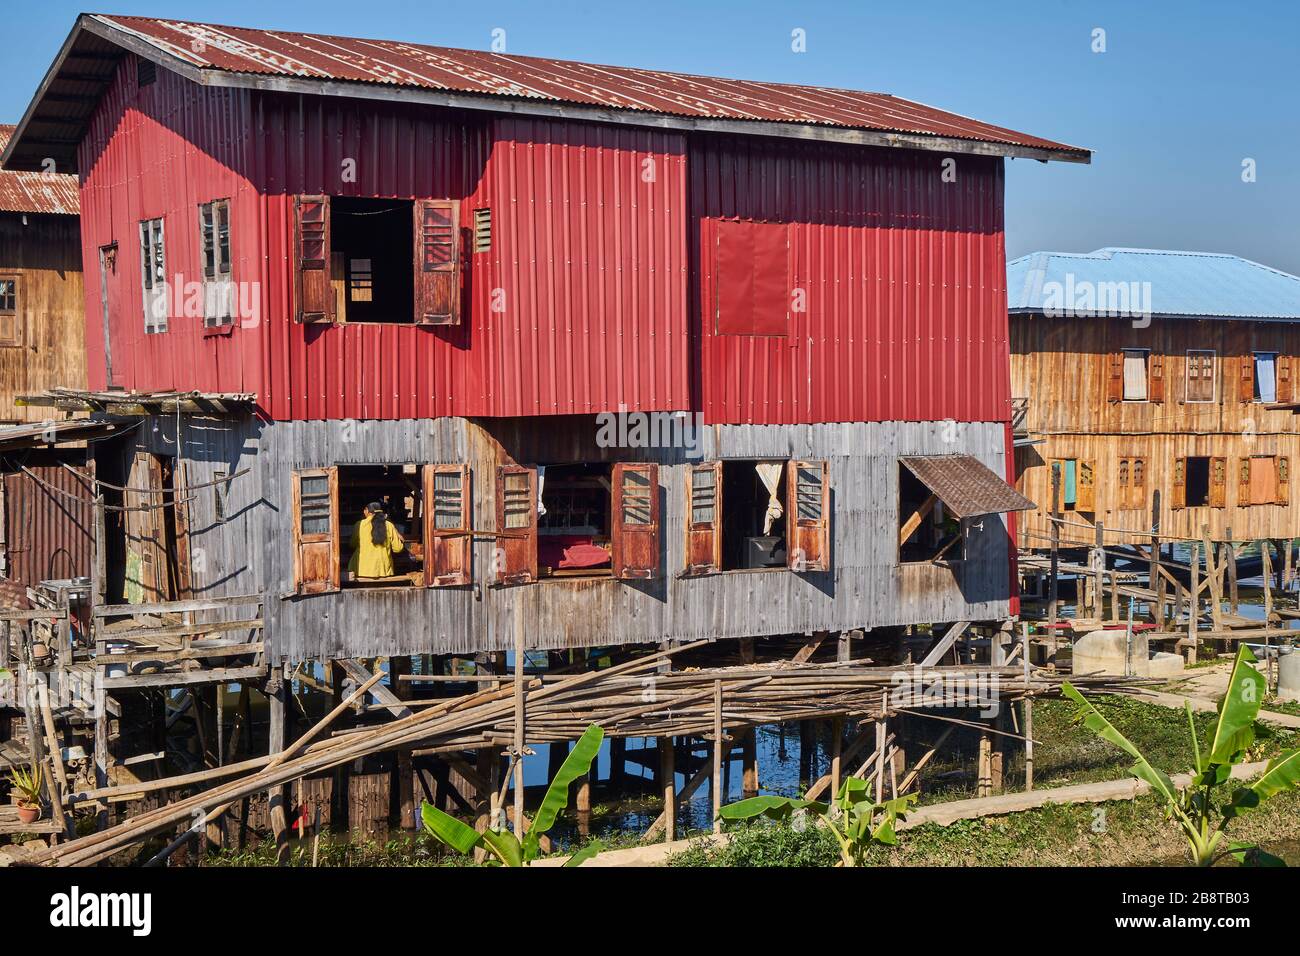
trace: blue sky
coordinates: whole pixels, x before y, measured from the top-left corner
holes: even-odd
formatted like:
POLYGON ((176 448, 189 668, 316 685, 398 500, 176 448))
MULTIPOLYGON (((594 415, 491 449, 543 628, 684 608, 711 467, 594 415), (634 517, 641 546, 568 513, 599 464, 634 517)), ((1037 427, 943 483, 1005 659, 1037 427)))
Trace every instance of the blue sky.
MULTIPOLYGON (((1085 251, 1104 246, 1135 246, 1231 252, 1300 274, 1300 111, 1296 104, 1295 64, 1300 61, 1300 5, 1285 2, 1221 3, 1164 0, 1140 2, 977 0, 965 2, 677 2, 402 2, 390 0, 269 4, 247 0, 139 2, 109 2, 107 12, 171 17, 248 26, 381 37, 487 50, 495 28, 504 28, 508 52, 731 76, 889 92, 999 124, 1096 150, 1092 166, 1008 162, 1007 245, 1011 257, 1037 250, 1085 251), (791 52, 791 30, 806 32, 807 51, 791 52), (1105 53, 1092 52, 1094 29, 1105 29, 1105 53), (1256 182, 1242 182, 1244 159, 1255 160, 1256 182)), ((47 0, 11 9, 0 68, 0 121, 17 121, 80 9, 77 5, 47 0)))

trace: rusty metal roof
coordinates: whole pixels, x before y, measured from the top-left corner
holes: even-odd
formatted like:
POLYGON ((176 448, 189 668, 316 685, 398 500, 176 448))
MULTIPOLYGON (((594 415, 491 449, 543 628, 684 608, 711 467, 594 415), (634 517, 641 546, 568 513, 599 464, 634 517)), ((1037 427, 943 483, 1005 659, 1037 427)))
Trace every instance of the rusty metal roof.
POLYGON ((1013 488, 1003 479, 973 456, 956 454, 940 456, 911 456, 900 459, 911 472, 938 497, 945 507, 960 518, 970 518, 982 515, 1035 509, 1036 505, 1013 488))
MULTIPOLYGON (((79 186, 77 176, 54 173, 10 171, 0 168, 0 212, 16 212, 45 213, 79 215, 79 186)), ((9 124, 0 124, 0 155, 4 152, 16 128, 9 124)))
MULTIPOLYGON (((154 18, 83 14, 20 124, 24 139, 29 121, 49 121, 54 131, 66 135, 79 117, 58 94, 45 99, 61 81, 64 61, 82 56, 74 73, 85 80, 88 70, 104 69, 103 44, 136 53, 199 83, 334 95, 393 98, 471 108, 565 115, 572 118, 900 146, 1089 162, 1090 151, 982 122, 888 94, 705 76, 378 40, 242 28, 154 18)), ((79 94, 89 97, 103 91, 82 87, 79 94)), ((43 131, 37 133, 48 149, 52 140, 43 131)), ((24 148, 21 160, 29 163, 34 154, 24 148)))

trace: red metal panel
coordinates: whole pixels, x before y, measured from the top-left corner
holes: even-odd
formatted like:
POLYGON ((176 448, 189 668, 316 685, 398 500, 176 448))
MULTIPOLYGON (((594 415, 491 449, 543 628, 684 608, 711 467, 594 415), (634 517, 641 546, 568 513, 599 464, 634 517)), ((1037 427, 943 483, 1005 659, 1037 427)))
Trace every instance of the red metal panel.
POLYGON ((712 77, 385 41, 222 26, 139 17, 95 16, 97 20, 142 39, 193 66, 218 71, 420 88, 683 116, 798 123, 925 134, 1072 152, 1084 151, 885 94, 712 77))
POLYGON ((788 229, 784 224, 754 222, 742 220, 722 220, 715 223, 716 244, 713 258, 716 294, 713 311, 707 314, 712 317, 715 334, 786 335, 790 299, 790 279, 788 267, 788 229))
POLYGON ((34 451, 26 456, 25 465, 37 478, 19 472, 4 475, 5 523, 7 538, 5 545, 9 579, 27 586, 33 586, 44 579, 90 576, 93 562, 93 509, 86 486, 60 465, 63 460, 85 470, 84 454, 34 451))
POLYGON ((1009 375, 1002 212, 1003 164, 998 158, 962 157, 956 182, 943 182, 940 156, 919 152, 701 136, 691 141, 692 241, 700 268, 695 299, 700 404, 708 423, 781 423, 902 420, 1006 421, 1009 417, 1009 375), (699 254, 714 247, 719 223, 732 218, 789 225, 792 311, 787 337, 717 335, 710 320, 716 296, 711 256, 699 254))
MULTIPOLYGON (((76 176, 54 173, 19 172, 0 169, 0 211, 46 213, 77 215, 79 211, 78 181, 76 176)), ((15 129, 14 125, 0 124, 0 153, 4 152, 15 129)))

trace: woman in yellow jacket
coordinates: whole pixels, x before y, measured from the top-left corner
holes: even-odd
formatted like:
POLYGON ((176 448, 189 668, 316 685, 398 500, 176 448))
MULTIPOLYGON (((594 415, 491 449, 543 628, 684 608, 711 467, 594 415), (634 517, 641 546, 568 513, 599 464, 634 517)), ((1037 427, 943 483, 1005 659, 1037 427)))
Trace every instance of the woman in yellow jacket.
POLYGON ((396 527, 389 521, 379 502, 372 502, 363 509, 363 517, 354 528, 350 542, 353 551, 347 570, 358 578, 380 578, 394 575, 393 555, 404 550, 404 542, 396 527))

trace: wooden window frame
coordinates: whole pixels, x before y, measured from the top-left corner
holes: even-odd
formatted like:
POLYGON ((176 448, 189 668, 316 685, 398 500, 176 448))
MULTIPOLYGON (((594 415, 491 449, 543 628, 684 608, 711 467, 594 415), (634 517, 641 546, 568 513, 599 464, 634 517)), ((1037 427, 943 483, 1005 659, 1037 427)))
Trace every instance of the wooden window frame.
POLYGON ((414 323, 418 326, 456 326, 462 324, 461 286, 462 282, 460 200, 440 199, 424 199, 413 202, 413 279, 414 323))
POLYGON ((336 319, 335 292, 332 282, 332 246, 330 222, 331 212, 330 196, 322 194, 295 195, 293 203, 293 245, 291 259, 294 295, 293 321, 302 324, 332 324, 336 319), (304 210, 314 210, 310 217, 305 216, 304 210))
POLYGON ((231 219, 229 197, 198 204, 200 273, 204 288, 204 327, 209 329, 233 326, 234 318, 231 219), (222 217, 224 213, 224 245, 222 241, 222 217))
POLYGON ((660 569, 660 533, 661 523, 659 498, 658 465, 654 463, 638 463, 618 462, 613 465, 611 480, 611 572, 614 578, 624 580, 658 578, 660 569), (626 476, 630 474, 644 475, 645 521, 627 521, 628 504, 626 476))
POLYGON ((685 495, 686 512, 684 516, 685 544, 683 577, 696 577, 721 573, 722 560, 721 551, 723 494, 722 459, 689 465, 687 472, 685 495), (711 472, 713 476, 712 521, 695 522, 696 486, 695 475, 711 472))
POLYGON ((786 510, 787 568, 797 573, 829 571, 831 567, 830 538, 831 503, 829 462, 825 460, 807 460, 795 459, 788 462, 786 468, 786 510), (801 471, 820 471, 816 518, 803 516, 813 498, 801 492, 799 477, 801 471))
POLYGON ((425 587, 452 587, 471 585, 473 580, 472 561, 472 474, 468 464, 427 464, 423 467, 424 547, 425 587), (455 527, 438 527, 438 519, 440 496, 437 488, 438 477, 445 475, 454 476, 459 479, 460 495, 459 519, 455 527))
POLYGON ((0 272, 0 282, 7 282, 12 283, 13 307, 7 309, 0 306, 0 323, 4 320, 11 320, 11 326, 6 332, 0 324, 0 347, 21 347, 23 343, 22 300, 22 278, 19 274, 12 272, 0 272))
POLYGON ((506 586, 535 583, 539 580, 538 561, 538 479, 536 466, 503 465, 497 467, 495 500, 497 551, 493 564, 494 572, 494 586, 506 586), (527 475, 527 520, 525 525, 512 528, 507 527, 505 492, 507 477, 515 475, 527 475))
POLYGON ((1211 349, 1186 349, 1184 400, 1185 404, 1212 404, 1216 401, 1217 389, 1217 365, 1218 355, 1217 350, 1211 349), (1203 381, 1204 377, 1193 376, 1193 355, 1200 356, 1209 356, 1209 398, 1192 398, 1192 383, 1194 378, 1199 381, 1203 381))
POLYGON ((296 593, 300 595, 339 592, 341 585, 341 546, 338 471, 337 465, 323 468, 311 468, 296 470, 291 473, 292 497, 293 586, 296 593), (329 501, 329 530, 324 533, 315 532, 304 534, 302 530, 302 484, 303 478, 326 478, 329 501), (322 547, 328 548, 329 575, 304 579, 305 568, 304 549, 322 547))
POLYGON ((165 217, 159 217, 141 220, 138 224, 140 242, 141 264, 142 300, 145 334, 167 333, 169 324, 169 305, 167 291, 166 242, 165 217), (154 303, 160 301, 164 304, 161 317, 155 315, 156 309, 154 303))

